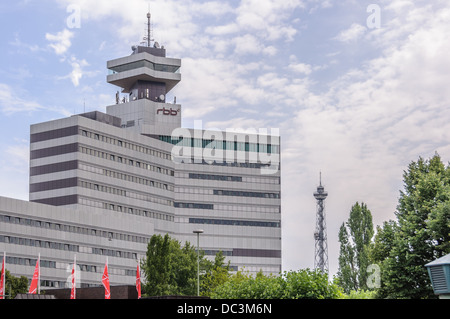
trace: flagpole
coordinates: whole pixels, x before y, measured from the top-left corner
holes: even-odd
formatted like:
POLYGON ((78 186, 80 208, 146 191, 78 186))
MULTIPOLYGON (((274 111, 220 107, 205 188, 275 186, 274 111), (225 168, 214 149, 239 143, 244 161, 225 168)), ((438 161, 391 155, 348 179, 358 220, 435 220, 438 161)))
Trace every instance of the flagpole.
POLYGON ((74 256, 73 272, 72 276, 73 294, 73 298, 76 299, 76 253, 74 256))
POLYGON ((5 281, 6 265, 5 267, 6 261, 6 253, 4 250, 4 254, 2 264, 1 276, 0 281, 2 285, 1 290, 2 288, 2 294, 0 295, 0 299, 5 299, 6 279, 5 281))
MULTIPOLYGON (((2 273, 3 277, 3 299, 7 299, 5 298, 6 282, 6 251, 4 251, 3 264, 2 268, 3 274, 2 273)), ((10 297, 11 299, 11 296, 10 297)))
POLYGON ((41 270, 40 265, 40 252, 38 255, 38 294, 40 294, 40 268, 41 270))
POLYGON ((138 299, 142 298, 141 297, 141 290, 140 267, 140 258, 138 258, 137 270, 136 277, 136 287, 138 295, 138 299))
POLYGON ((107 256, 105 266, 102 277, 102 285, 104 286, 105 290, 105 299, 111 299, 111 294, 109 278, 108 267, 108 258, 107 256))

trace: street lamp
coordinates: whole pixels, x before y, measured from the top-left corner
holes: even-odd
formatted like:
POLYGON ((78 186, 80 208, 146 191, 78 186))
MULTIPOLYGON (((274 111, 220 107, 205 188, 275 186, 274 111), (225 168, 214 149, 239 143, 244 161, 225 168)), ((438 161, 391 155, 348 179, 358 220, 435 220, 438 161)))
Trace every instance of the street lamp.
POLYGON ((197 294, 199 297, 199 235, 204 232, 202 229, 196 229, 198 230, 194 230, 193 233, 197 234, 197 294))

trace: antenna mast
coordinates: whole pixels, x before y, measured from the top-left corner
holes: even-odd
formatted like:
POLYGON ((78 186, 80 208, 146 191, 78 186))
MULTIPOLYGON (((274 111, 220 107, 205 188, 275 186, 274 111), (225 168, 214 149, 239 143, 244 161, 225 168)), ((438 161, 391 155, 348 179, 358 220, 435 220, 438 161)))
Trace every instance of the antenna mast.
POLYGON ((151 45, 151 15, 149 11, 147 14, 148 21, 147 36, 147 46, 150 47, 151 45))
POLYGON ((143 39, 146 40, 147 47, 151 47, 151 40, 152 42, 151 33, 151 17, 150 10, 150 6, 149 4, 149 9, 147 15, 148 22, 147 23, 147 36, 143 39))
POLYGON ((320 184, 317 188, 317 192, 314 192, 314 196, 317 201, 316 224, 316 230, 314 234, 315 242, 315 258, 314 269, 320 269, 324 273, 328 273, 328 259, 327 236, 326 225, 324 207, 324 202, 328 194, 324 189, 321 183, 321 172, 320 175, 320 184))

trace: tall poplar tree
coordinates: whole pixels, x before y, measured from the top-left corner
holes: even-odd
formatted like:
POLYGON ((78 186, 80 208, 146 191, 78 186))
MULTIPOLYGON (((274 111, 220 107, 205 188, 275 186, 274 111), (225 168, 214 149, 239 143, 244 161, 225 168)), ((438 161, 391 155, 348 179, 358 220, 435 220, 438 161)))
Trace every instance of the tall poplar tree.
MULTIPOLYGON (((161 235, 153 235, 148 243, 146 257, 142 262, 141 268, 143 271, 146 279, 143 286, 145 294, 150 296, 173 295, 196 295, 197 263, 197 254, 194 246, 187 242, 182 246, 180 242, 166 234, 163 238, 161 235)), ((204 252, 200 252, 201 266, 204 262, 204 252)))
POLYGON ((372 215, 366 204, 357 202, 351 209, 349 218, 347 222, 341 225, 339 233, 340 250, 339 261, 339 270, 337 276, 339 284, 347 294, 352 290, 367 289, 367 268, 369 265, 369 247, 374 233, 372 215))

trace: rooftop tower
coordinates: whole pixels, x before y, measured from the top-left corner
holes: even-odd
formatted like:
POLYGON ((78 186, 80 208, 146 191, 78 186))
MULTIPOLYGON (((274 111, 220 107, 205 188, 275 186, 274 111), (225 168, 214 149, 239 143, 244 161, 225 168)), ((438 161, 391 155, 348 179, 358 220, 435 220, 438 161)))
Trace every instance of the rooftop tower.
POLYGON ((140 134, 151 135, 155 134, 155 125, 162 122, 168 133, 174 129, 181 126, 181 105, 176 104, 175 96, 172 104, 167 102, 167 95, 181 80, 180 70, 181 66, 181 59, 166 58, 166 49, 157 42, 152 43, 150 21, 151 13, 147 13, 148 29, 144 45, 132 45, 132 55, 108 61, 107 66, 109 73, 107 77, 107 82, 120 88, 121 92, 116 92, 116 104, 106 108, 108 114, 121 118, 123 127, 138 130, 140 134), (120 93, 126 95, 121 97, 120 93))

